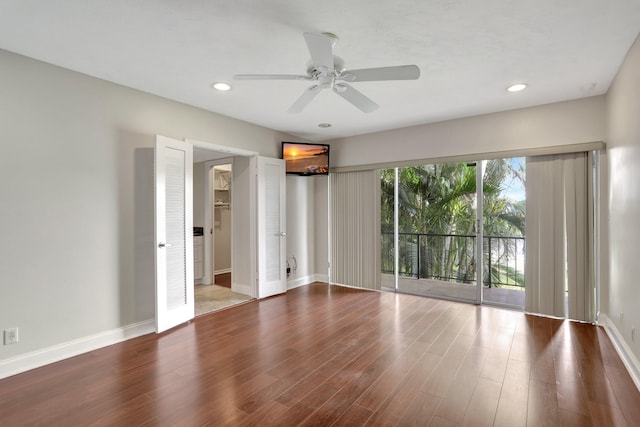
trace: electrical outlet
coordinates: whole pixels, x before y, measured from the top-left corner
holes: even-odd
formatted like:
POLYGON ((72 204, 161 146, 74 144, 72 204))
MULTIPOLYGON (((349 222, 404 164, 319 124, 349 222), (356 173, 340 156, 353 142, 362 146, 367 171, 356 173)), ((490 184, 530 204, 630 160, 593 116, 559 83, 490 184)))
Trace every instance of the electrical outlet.
POLYGON ((636 342, 635 341, 635 326, 631 328, 631 337, 632 341, 636 342))
POLYGON ((621 311, 619 315, 620 323, 623 323, 624 313, 622 312, 621 311))
POLYGON ((4 332, 4 345, 7 345, 19 343, 18 328, 11 328, 9 329, 5 329, 4 332))

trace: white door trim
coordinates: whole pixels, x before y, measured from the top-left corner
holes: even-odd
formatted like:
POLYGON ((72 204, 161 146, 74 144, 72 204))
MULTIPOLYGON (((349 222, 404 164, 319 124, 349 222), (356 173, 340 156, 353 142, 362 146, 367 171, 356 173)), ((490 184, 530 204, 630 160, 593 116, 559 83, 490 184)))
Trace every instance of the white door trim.
MULTIPOLYGON (((227 158, 205 161, 205 213, 204 234, 205 238, 204 257, 204 275, 201 281, 206 284, 213 284, 214 280, 214 261, 215 253, 214 248, 213 221, 212 212, 213 208, 212 191, 213 191, 211 177, 212 167, 224 164, 233 164, 233 157, 225 157, 227 158)), ((231 244, 233 247, 233 234, 232 232, 231 244)), ((231 195, 233 192, 233 184, 231 187, 231 195)))
MULTIPOLYGON (((257 175, 257 167, 256 160, 258 153, 253 151, 201 141, 185 138, 185 142, 190 143, 196 148, 225 154, 223 163, 227 163, 230 158, 233 164, 232 187, 237 178, 236 158, 246 158, 249 162, 249 172, 248 183, 243 181, 243 189, 247 189, 246 193, 248 209, 248 225, 243 221, 239 222, 232 218, 232 281, 239 268, 248 273, 248 280, 238 283, 232 283, 232 290, 255 298, 258 296, 257 281, 257 220, 256 211, 257 189, 255 179, 257 175), (240 226, 248 230, 249 238, 248 250, 241 251, 245 254, 251 254, 248 265, 244 262, 240 264, 237 255, 242 248, 234 247, 234 241, 239 235, 238 230, 240 226)), ((213 225, 209 208, 205 214, 205 231, 213 225)), ((207 173, 206 182, 206 197, 210 197, 210 186, 207 173)), ((238 200, 240 190, 236 185, 235 200, 238 200)), ((214 249, 212 244, 208 251, 214 249)), ((218 159, 206 162, 214 162, 218 159)), ((204 257, 210 257, 206 253, 204 257)), ((205 199, 205 206, 208 205, 205 199)))
POLYGON ((476 162, 476 243, 476 260, 480 260, 480 262, 476 262, 476 304, 483 305, 483 292, 484 264, 483 259, 484 249, 484 194, 483 190, 484 176, 486 165, 486 160, 481 160, 476 162))
POLYGON ((237 156, 250 157, 259 155, 259 153, 253 151, 232 147, 201 141, 185 138, 184 141, 193 145, 193 147, 210 151, 214 151, 229 154, 228 158, 229 157, 237 156))

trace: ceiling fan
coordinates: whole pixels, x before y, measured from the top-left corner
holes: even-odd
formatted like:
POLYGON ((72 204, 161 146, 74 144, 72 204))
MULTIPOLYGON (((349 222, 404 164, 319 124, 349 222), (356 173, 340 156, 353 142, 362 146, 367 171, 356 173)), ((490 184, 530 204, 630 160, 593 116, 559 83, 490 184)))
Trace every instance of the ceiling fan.
POLYGON ((287 111, 291 113, 300 113, 316 96, 322 89, 330 89, 337 94, 365 113, 372 112, 380 106, 347 83, 366 81, 410 80, 419 79, 420 71, 416 65, 407 65, 350 70, 345 70, 341 59, 333 55, 333 49, 338 37, 330 33, 313 33, 305 32, 304 37, 311 56, 311 65, 307 68, 307 75, 261 74, 236 74, 233 79, 242 80, 306 80, 316 82, 300 96, 287 111))

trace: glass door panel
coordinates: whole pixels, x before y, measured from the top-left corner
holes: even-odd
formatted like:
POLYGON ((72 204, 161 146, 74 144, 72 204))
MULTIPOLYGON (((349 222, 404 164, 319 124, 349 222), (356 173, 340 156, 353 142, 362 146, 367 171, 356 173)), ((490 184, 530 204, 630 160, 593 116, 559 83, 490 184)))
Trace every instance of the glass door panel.
POLYGON ((381 169, 380 174, 381 179, 380 183, 381 207, 380 219, 381 227, 381 260, 380 264, 381 272, 381 286, 383 290, 396 291, 396 265, 397 259, 396 255, 397 231, 396 220, 397 216, 396 203, 397 188, 396 184, 397 168, 381 169))
POLYGON ((471 163, 453 163, 407 167, 381 170, 381 268, 383 289, 416 294, 477 302, 484 302, 518 308, 524 308, 525 194, 525 158, 510 158, 471 163), (476 186, 478 179, 483 183, 481 189, 476 186), (483 224, 479 230, 476 224, 483 224))
POLYGON ((476 301, 476 229, 476 175, 475 164, 457 163, 397 168, 397 232, 396 236, 397 258, 397 290, 402 292, 472 301, 476 301))
POLYGON ((483 179, 483 264, 483 302, 517 308, 524 308, 525 226, 525 167, 526 157, 499 159, 487 161, 483 179))

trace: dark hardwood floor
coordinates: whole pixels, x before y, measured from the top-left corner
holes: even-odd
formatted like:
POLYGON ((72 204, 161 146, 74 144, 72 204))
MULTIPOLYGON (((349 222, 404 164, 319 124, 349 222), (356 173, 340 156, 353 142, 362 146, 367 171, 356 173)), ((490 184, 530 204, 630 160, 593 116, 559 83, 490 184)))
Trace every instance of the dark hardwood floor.
POLYGON ((398 294, 371 292, 313 283, 285 294, 207 315, 161 335, 148 335, 1 380, 0 385, 0 425, 86 426, 101 425, 143 426, 256 425, 366 425, 579 426, 640 425, 640 395, 603 330, 594 326, 528 315, 518 312, 398 294))
POLYGON ((219 286, 228 287, 226 288, 231 288, 231 274, 230 272, 228 273, 224 273, 216 274, 214 277, 214 283, 219 286))

